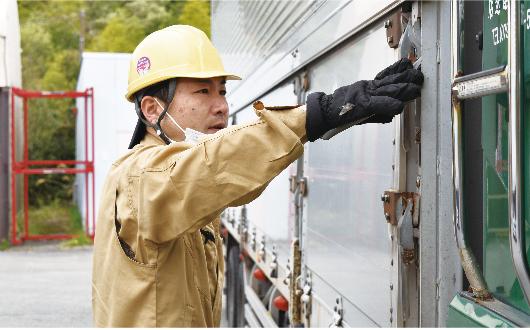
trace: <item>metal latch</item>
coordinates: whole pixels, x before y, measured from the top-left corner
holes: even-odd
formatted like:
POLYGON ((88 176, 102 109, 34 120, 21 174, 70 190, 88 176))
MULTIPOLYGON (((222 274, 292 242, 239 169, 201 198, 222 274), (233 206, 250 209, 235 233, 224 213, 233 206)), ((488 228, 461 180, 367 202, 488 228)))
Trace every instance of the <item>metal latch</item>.
POLYGON ((247 242, 247 231, 248 231, 246 218, 247 212, 246 207, 244 204, 241 209, 241 213, 237 230, 240 235, 242 243, 243 242, 247 242))
POLYGON ((305 315, 306 319, 309 319, 309 317, 311 313, 311 298, 312 280, 311 273, 310 271, 306 271, 306 277, 305 284, 302 290, 303 292, 300 299, 303 304, 305 305, 302 311, 305 315))
POLYGON ((342 297, 338 296, 336 300, 336 304, 334 308, 333 322, 331 323, 329 327, 331 328, 342 327, 342 323, 343 309, 343 304, 342 297))
POLYGON ((256 250, 256 246, 257 230, 255 226, 254 226, 252 230, 251 232, 250 230, 250 240, 249 245, 254 251, 256 250))
POLYGON ((386 221, 389 223, 397 226, 402 214, 396 214, 396 206, 398 206, 398 203, 401 203, 401 210, 405 209, 409 200, 412 199, 413 204, 417 194, 413 192, 400 192, 396 190, 392 190, 390 191, 385 191, 381 198, 384 204, 384 213, 386 221))
POLYGON ((386 29, 387 42, 390 48, 397 48, 399 44, 402 33, 401 24, 401 13, 398 12, 393 15, 386 21, 385 20, 384 26, 386 29))
MULTIPOLYGON (((294 85, 293 92, 295 95, 299 95, 300 92, 306 92, 309 90, 310 82, 310 76, 308 71, 304 71, 300 76, 295 77, 293 84, 294 85)), ((299 51, 297 49, 295 54, 295 52, 292 53, 293 57, 296 57, 296 53, 299 51)))
POLYGON ((265 235, 263 235, 259 244, 259 248, 257 256, 257 261, 260 262, 261 260, 265 261, 266 257, 265 248, 266 240, 265 235))
POLYGON ((277 257, 276 246, 274 243, 273 245, 271 263, 270 261, 269 265, 271 269, 270 277, 273 278, 277 278, 278 274, 278 268, 277 257))
POLYGON ((298 181, 297 176, 298 175, 291 175, 289 179, 290 185, 290 192, 295 193, 297 188, 300 186, 300 191, 301 195, 305 197, 307 194, 307 178, 305 177, 300 178, 298 181))
POLYGON ((406 207, 400 219, 397 228, 398 228, 397 235, 398 233, 397 241, 403 250, 401 254, 403 264, 408 267, 414 262, 414 254, 413 213, 413 209, 414 203, 413 199, 408 199, 406 207))
POLYGON ((301 297, 301 301, 306 304, 309 304, 310 300, 311 287, 311 283, 307 281, 303 289, 303 293, 301 297))
POLYGON ((418 204, 417 200, 411 198, 406 201, 407 203, 397 226, 397 243, 401 248, 401 253, 402 265, 399 266, 399 280, 401 289, 400 296, 402 311, 402 319, 405 323, 409 316, 409 303, 407 298, 409 294, 409 284, 407 278, 403 276, 407 273, 406 269, 413 264, 415 260, 414 237, 414 229, 413 225, 414 221, 413 208, 418 204))

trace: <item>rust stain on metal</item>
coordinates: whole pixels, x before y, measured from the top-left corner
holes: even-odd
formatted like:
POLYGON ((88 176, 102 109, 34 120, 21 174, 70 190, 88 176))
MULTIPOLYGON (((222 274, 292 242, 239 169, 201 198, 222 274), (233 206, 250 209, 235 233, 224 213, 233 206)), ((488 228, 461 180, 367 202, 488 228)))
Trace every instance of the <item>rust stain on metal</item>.
POLYGON ((410 266, 414 261, 414 249, 403 249, 401 256, 403 263, 406 266, 410 266))
POLYGON ((290 297, 289 310, 292 320, 292 324, 300 323, 301 306, 300 295, 297 294, 297 291, 301 289, 298 286, 298 279, 301 273, 301 252, 299 248, 299 240, 297 239, 292 242, 291 248, 291 255, 293 259, 293 268, 291 272, 290 285, 289 284, 290 293, 290 297))

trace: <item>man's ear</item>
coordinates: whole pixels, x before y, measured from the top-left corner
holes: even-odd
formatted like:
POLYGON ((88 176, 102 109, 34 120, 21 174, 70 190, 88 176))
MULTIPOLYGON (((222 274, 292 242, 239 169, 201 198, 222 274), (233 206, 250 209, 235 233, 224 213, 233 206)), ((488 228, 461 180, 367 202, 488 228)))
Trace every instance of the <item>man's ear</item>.
MULTIPOLYGON (((156 101, 154 97, 150 96, 144 96, 142 100, 141 105, 142 112, 147 121, 152 124, 157 122, 160 114, 162 113, 163 109, 156 101)), ((165 106, 164 102, 160 100, 159 101, 162 106, 165 106)))

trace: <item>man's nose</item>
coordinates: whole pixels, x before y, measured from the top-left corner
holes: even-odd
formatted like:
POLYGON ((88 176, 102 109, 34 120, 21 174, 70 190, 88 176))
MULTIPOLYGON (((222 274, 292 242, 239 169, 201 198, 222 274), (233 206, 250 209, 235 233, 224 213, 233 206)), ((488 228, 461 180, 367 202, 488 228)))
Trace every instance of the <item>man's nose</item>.
POLYGON ((223 96, 219 95, 215 98, 214 102, 214 106, 213 104, 212 110, 215 115, 224 115, 229 112, 227 111, 229 110, 228 105, 226 100, 223 96))

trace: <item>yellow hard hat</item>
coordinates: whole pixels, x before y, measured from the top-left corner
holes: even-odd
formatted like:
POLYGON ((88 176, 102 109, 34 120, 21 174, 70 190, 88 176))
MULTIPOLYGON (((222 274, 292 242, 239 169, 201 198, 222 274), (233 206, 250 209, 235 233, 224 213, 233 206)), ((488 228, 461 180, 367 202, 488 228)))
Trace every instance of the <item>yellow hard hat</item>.
POLYGON ((208 78, 224 76, 229 80, 241 80, 240 77, 226 73, 219 54, 204 32, 194 27, 183 25, 174 25, 152 33, 143 40, 136 48, 131 57, 127 92, 125 96, 129 102, 134 102, 134 93, 158 82, 177 77, 202 78, 208 78))

